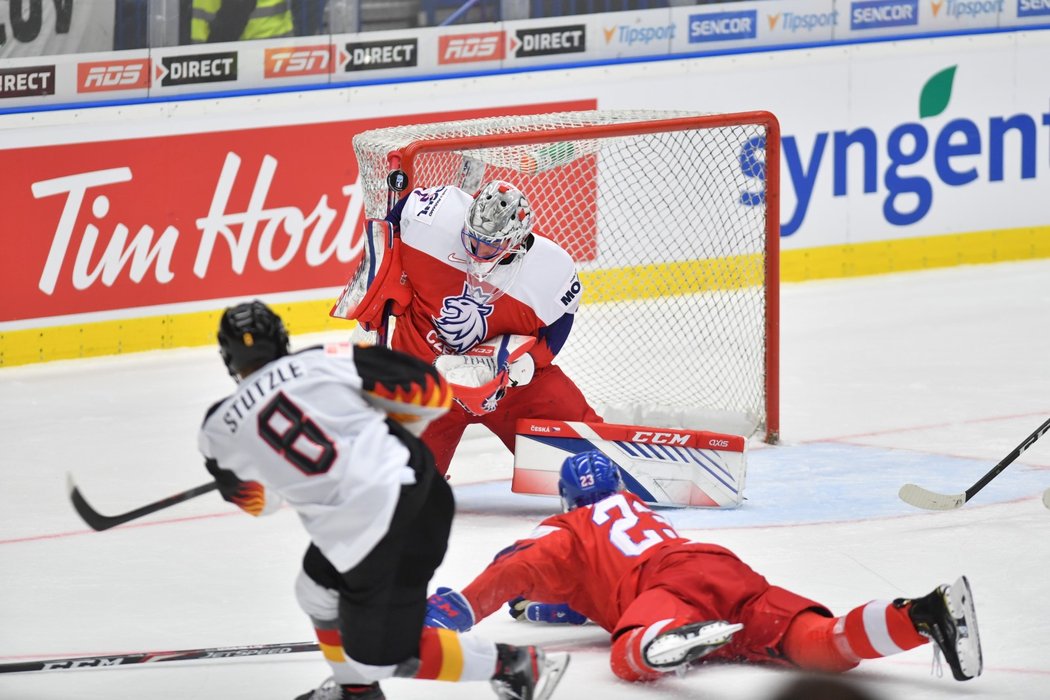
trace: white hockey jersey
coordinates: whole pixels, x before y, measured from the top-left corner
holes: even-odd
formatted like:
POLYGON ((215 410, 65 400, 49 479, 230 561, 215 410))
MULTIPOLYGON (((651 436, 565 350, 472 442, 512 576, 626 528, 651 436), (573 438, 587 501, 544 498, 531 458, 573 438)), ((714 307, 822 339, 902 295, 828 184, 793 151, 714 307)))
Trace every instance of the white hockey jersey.
POLYGON ((402 485, 415 483, 414 471, 408 466, 409 449, 389 432, 384 412, 372 406, 362 395, 362 382, 349 345, 334 345, 310 349, 277 359, 242 380, 236 392, 210 409, 199 433, 200 451, 242 480, 259 482, 295 509, 312 540, 338 571, 346 572, 362 560, 388 531, 402 485))
POLYGON ((398 222, 403 245, 401 256, 403 271, 414 290, 413 298, 398 322, 391 346, 429 362, 441 354, 462 354, 478 344, 500 335, 524 335, 538 337, 541 341, 530 351, 538 368, 549 365, 565 338, 551 327, 561 319, 576 312, 579 305, 581 288, 572 257, 554 242, 534 234, 531 247, 521 259, 510 265, 500 265, 482 284, 472 284, 467 275, 468 260, 461 241, 465 213, 473 199, 468 193, 452 185, 414 191, 404 199, 398 222))

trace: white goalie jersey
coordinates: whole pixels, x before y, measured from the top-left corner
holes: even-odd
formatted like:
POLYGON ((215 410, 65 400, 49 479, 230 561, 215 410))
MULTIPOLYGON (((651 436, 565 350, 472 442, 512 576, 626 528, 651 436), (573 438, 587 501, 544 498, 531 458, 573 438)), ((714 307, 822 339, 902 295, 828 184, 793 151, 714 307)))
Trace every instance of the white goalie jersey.
MULTIPOLYGON (((353 347, 343 344, 314 348, 276 359, 241 381, 236 392, 211 408, 199 433, 199 448, 206 458, 214 458, 222 469, 232 471, 241 481, 261 483, 272 498, 275 493, 297 512, 312 540, 339 571, 347 571, 360 562, 388 530, 402 485, 415 483, 407 446, 390 432, 385 411, 378 409, 357 368, 353 347)), ((274 509, 272 502, 264 512, 274 509)))

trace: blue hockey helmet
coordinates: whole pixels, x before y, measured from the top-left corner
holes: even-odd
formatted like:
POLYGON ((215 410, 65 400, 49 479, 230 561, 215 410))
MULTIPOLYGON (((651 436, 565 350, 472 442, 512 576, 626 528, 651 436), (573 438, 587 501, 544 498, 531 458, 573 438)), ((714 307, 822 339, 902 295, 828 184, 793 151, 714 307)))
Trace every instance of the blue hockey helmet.
POLYGON ((570 456, 564 461, 560 471, 559 484, 559 492, 562 500, 563 510, 567 512, 576 508, 592 504, 625 489, 619 467, 600 451, 592 450, 570 456))

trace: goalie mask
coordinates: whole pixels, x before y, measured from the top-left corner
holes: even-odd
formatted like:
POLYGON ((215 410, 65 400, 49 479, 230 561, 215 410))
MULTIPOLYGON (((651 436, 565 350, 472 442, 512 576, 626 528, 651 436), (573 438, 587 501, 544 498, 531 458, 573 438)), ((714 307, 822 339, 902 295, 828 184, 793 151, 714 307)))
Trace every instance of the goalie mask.
POLYGON ((528 200, 522 192, 508 182, 496 180, 485 185, 467 210, 461 236, 463 246, 469 258, 468 274, 478 280, 483 280, 494 271, 500 262, 525 250, 524 244, 531 231, 532 213, 528 200))
POLYGON ((559 492, 564 512, 568 512, 576 508, 592 504, 625 489, 620 472, 619 467, 597 449, 572 455, 564 461, 560 471, 559 484, 559 492))
POLYGON ((225 309, 221 319, 217 336, 222 358, 231 376, 239 381, 241 375, 245 375, 271 361, 288 354, 289 339, 281 318, 262 302, 256 300, 225 309))

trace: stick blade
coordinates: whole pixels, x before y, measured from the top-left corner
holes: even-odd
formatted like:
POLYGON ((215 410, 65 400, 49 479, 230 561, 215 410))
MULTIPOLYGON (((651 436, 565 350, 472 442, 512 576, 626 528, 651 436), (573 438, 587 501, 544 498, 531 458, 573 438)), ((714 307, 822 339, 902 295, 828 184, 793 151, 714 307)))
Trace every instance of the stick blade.
POLYGON ((92 529, 96 531, 105 531, 123 522, 118 518, 110 518, 99 513, 91 507, 81 493, 73 480, 72 475, 67 472, 66 479, 70 499, 74 508, 83 521, 92 529))
POLYGON ((930 491, 914 484, 905 484, 899 491, 899 498, 912 506, 928 510, 951 510, 959 508, 966 502, 966 493, 960 494, 946 495, 930 491))

